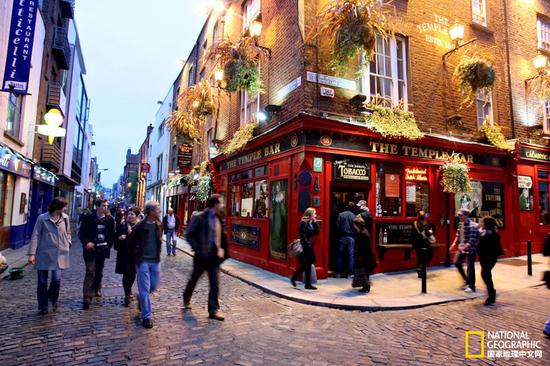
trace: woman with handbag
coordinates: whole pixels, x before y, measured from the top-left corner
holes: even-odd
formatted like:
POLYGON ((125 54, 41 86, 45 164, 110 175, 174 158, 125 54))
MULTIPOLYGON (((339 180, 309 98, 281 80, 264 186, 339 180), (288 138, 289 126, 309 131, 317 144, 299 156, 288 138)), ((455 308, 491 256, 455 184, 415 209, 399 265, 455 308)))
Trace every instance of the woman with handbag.
POLYGON ((495 219, 491 217, 484 217, 479 226, 480 238, 477 250, 480 262, 482 278, 486 285, 489 297, 485 301, 486 306, 494 304, 496 299, 496 291, 493 282, 491 272, 497 261, 497 257, 504 254, 500 241, 500 237, 497 231, 497 225, 495 219))
POLYGON ((313 290, 317 290, 317 288, 311 284, 311 276, 312 266, 316 261, 312 237, 320 232, 316 217, 316 210, 313 208, 309 208, 305 211, 301 220, 299 230, 301 243, 303 251, 297 257, 300 263, 300 267, 295 272, 290 279, 293 286, 296 287, 296 280, 300 274, 304 274, 305 289, 313 290))
POLYGON ((123 275, 122 280, 125 296, 125 306, 128 306, 132 300, 132 287, 136 278, 136 267, 132 248, 128 248, 128 238, 132 231, 134 226, 141 220, 137 219, 141 212, 139 208, 135 207, 128 210, 125 218, 122 217, 116 228, 116 233, 117 239, 114 246, 117 253, 115 273, 123 275))
POLYGON ((371 243, 371 237, 365 221, 360 215, 353 220, 354 227, 357 233, 355 237, 354 255, 355 259, 354 266, 354 277, 352 283, 353 288, 361 287, 360 292, 366 293, 370 292, 371 285, 370 282, 370 275, 376 266, 376 259, 373 253, 371 243))
POLYGON ((423 249, 426 249, 426 265, 430 262, 433 256, 433 248, 432 246, 435 242, 435 238, 431 229, 426 219, 426 213, 422 210, 418 212, 417 219, 413 224, 413 247, 416 253, 416 265, 418 277, 421 278, 422 276, 422 261, 423 249))
POLYGON ((61 197, 56 197, 50 203, 48 207, 48 212, 39 216, 34 228, 28 251, 29 262, 34 265, 38 275, 37 295, 39 314, 44 315, 48 313, 48 301, 50 301, 54 312, 57 310, 60 289, 61 271, 69 268, 69 253, 71 245, 71 230, 68 216, 65 212, 67 201, 61 197), (51 281, 48 288, 48 277, 51 272, 51 281))

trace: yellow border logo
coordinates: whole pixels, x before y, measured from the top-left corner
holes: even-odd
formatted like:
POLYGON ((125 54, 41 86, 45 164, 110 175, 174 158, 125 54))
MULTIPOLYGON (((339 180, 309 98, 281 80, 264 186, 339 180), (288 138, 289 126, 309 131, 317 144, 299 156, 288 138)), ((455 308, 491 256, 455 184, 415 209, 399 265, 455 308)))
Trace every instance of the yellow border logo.
POLYGON ((483 331, 466 331, 465 338, 465 358, 468 359, 475 359, 484 358, 485 352, 485 332, 483 331), (476 335, 480 337, 480 353, 478 354, 470 354, 469 351, 469 337, 472 335, 476 335))

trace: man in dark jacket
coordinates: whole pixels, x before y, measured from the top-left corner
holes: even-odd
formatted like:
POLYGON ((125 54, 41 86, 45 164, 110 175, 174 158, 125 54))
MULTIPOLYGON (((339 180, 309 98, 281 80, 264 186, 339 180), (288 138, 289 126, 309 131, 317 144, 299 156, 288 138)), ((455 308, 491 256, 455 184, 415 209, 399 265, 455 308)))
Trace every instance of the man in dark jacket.
POLYGON ((187 240, 195 252, 193 272, 188 282, 183 295, 184 305, 184 309, 192 309, 190 301, 197 282, 203 273, 207 270, 210 286, 208 304, 209 317, 216 320, 223 321, 224 317, 219 310, 219 275, 220 265, 227 256, 227 243, 222 221, 220 217, 223 211, 224 205, 221 196, 217 195, 212 195, 207 202, 207 208, 200 214, 193 216, 187 232, 187 240))
POLYGON ((338 277, 348 278, 347 277, 343 270, 343 261, 344 253, 347 253, 348 263, 348 273, 352 272, 354 268, 354 249, 355 235, 356 235, 352 221, 357 217, 353 212, 355 205, 353 202, 349 202, 346 210, 338 215, 336 224, 339 235, 337 258, 337 265, 338 277))
POLYGON ((180 221, 177 215, 174 214, 174 210, 170 207, 167 214, 163 219, 163 228, 166 238, 167 255, 169 256, 171 255, 176 256, 176 233, 179 229, 180 225, 180 221))
POLYGON ((137 271, 137 280, 142 321, 142 325, 146 328, 152 328, 150 294, 157 289, 160 282, 160 257, 162 242, 162 228, 160 220, 160 206, 158 202, 152 201, 148 201, 145 206, 144 212, 146 216, 144 220, 135 225, 128 239, 128 248, 134 255, 137 271))
POLYGON ((95 203, 96 211, 83 218, 78 234, 80 240, 84 247, 83 253, 86 269, 83 290, 83 309, 88 309, 95 291, 96 297, 100 297, 102 284, 103 270, 105 261, 110 255, 110 250, 115 241, 115 226, 114 219, 108 214, 108 205, 107 200, 99 199, 95 203))

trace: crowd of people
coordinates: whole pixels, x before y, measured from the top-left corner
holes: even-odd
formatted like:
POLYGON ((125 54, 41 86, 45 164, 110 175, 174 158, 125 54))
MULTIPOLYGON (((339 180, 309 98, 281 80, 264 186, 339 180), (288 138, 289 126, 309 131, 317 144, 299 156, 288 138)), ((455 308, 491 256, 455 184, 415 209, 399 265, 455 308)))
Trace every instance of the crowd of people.
MULTIPOLYGON (((102 298, 102 283, 105 260, 109 258, 113 248, 117 252, 115 272, 122 275, 122 283, 124 290, 124 304, 129 307, 133 300, 132 287, 137 281, 138 295, 137 303, 143 326, 148 329, 153 327, 150 293, 154 292, 160 284, 162 239, 165 234, 167 255, 176 256, 176 234, 181 224, 171 208, 162 220, 159 202, 148 201, 142 211, 139 207, 119 208, 114 215, 110 212, 107 200, 99 199, 95 202, 95 210, 84 213, 79 220, 78 237, 83 246, 83 257, 85 265, 85 271, 83 287, 83 309, 88 310, 93 302, 93 297, 102 298)), ((67 201, 61 197, 56 197, 51 202, 46 213, 39 216, 31 238, 28 252, 29 262, 33 264, 38 273, 37 293, 39 314, 44 315, 48 313, 50 302, 53 312, 57 310, 62 270, 69 268, 69 255, 72 242, 70 220, 66 213, 67 201)), ((187 239, 195 252, 193 272, 184 291, 183 300, 185 309, 191 309, 191 298, 197 282, 204 272, 208 272, 210 287, 208 305, 209 317, 213 319, 223 321, 224 317, 221 313, 218 299, 219 295, 219 266, 228 256, 226 237, 221 217, 224 207, 222 198, 218 195, 212 195, 207 202, 205 210, 193 216, 186 233, 187 239)))

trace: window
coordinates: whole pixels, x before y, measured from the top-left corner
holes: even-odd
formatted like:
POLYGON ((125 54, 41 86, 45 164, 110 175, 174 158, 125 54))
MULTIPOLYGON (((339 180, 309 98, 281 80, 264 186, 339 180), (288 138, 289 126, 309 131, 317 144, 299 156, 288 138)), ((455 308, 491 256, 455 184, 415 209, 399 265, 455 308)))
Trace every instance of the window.
POLYGON ((242 126, 246 124, 256 122, 257 117, 257 113, 258 113, 260 109, 259 102, 259 94, 252 97, 248 95, 247 91, 241 91, 241 95, 240 124, 242 126))
POLYGON ((161 180, 162 178, 163 160, 163 156, 162 154, 157 157, 157 180, 161 180))
POLYGON ((22 100, 23 96, 13 93, 9 93, 8 100, 8 108, 7 115, 6 132, 15 137, 20 139, 21 122, 21 118, 22 100))
POLYGON ((246 183, 242 184, 241 189, 241 210, 240 217, 252 217, 253 205, 254 201, 253 197, 254 193, 254 185, 251 181, 250 183, 246 183))
POLYGON ((401 189, 402 167, 396 164, 383 163, 379 163, 377 167, 376 196, 376 216, 401 216, 402 212, 402 194, 401 189))
POLYGON ((371 62, 367 65, 366 70, 363 74, 361 84, 362 93, 366 95, 370 98, 375 97, 380 97, 388 106, 397 105, 401 100, 406 106, 407 100, 407 73, 406 50, 406 40, 401 37, 385 38, 381 36, 376 36, 376 42, 375 53, 371 62))
POLYGON ((188 78, 188 87, 189 87, 195 84, 195 74, 194 67, 191 65, 189 69, 188 78))
POLYGON ((546 134, 550 134, 550 101, 544 101, 543 104, 543 132, 546 134))
POLYGON ((478 128, 481 127, 482 123, 486 120, 492 125, 494 121, 493 119, 492 102, 492 92, 482 89, 477 92, 476 97, 477 118, 477 122, 478 128))
POLYGON ((539 221, 541 225, 545 225, 550 224, 549 199, 550 201, 549 192, 549 176, 548 172, 544 171, 539 171, 538 174, 539 181, 538 186, 539 215, 539 221))
POLYGON ((429 205, 429 184, 426 182, 418 182, 406 181, 406 216, 411 217, 416 216, 419 211, 422 210, 428 213, 430 212, 429 205))
POLYGON ((254 218, 268 218, 267 206, 268 208, 268 182, 265 178, 264 180, 260 180, 255 182, 255 193, 254 214, 254 218))
POLYGON ((213 28, 213 45, 216 45, 219 41, 219 24, 220 23, 216 22, 213 28))
POLYGON ((487 26, 486 5, 486 1, 484 0, 472 0, 472 18, 473 22, 480 25, 487 26))
POLYGON ((269 207, 270 225, 269 246, 270 252, 270 256, 277 259, 286 260, 286 252, 288 228, 287 223, 287 212, 288 180, 279 180, 277 181, 272 181, 270 187, 270 203, 269 207))
POLYGON ((0 226, 8 226, 12 224, 12 217, 15 185, 14 175, 3 172, 5 171, 0 171, 0 226))
POLYGON ((158 130, 158 139, 159 141, 162 137, 164 133, 165 122, 164 121, 159 125, 158 130))
POLYGON ((243 18, 243 30, 246 30, 252 21, 256 20, 259 16, 261 12, 261 1, 259 0, 248 0, 245 5, 244 7, 243 18))
POLYGON ((264 178, 254 180, 253 175, 259 169, 260 173, 264 173, 265 166, 260 168, 246 170, 231 176, 230 197, 229 207, 231 216, 235 216, 259 219, 264 219, 268 218, 269 203, 268 188, 268 180, 264 178))
POLYGON ((542 50, 549 51, 550 51, 550 22, 547 20, 540 17, 539 17, 537 21, 538 41, 538 48, 542 50))

